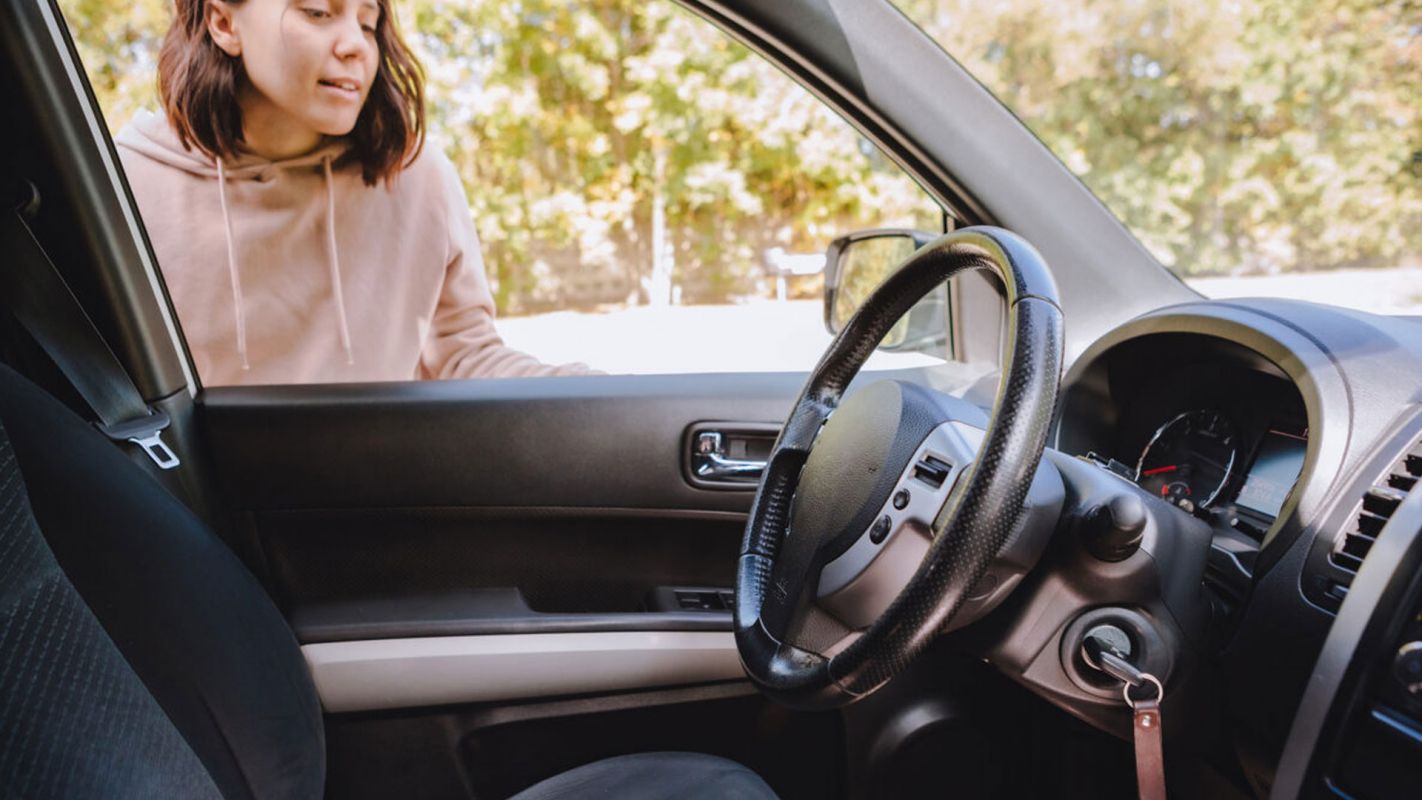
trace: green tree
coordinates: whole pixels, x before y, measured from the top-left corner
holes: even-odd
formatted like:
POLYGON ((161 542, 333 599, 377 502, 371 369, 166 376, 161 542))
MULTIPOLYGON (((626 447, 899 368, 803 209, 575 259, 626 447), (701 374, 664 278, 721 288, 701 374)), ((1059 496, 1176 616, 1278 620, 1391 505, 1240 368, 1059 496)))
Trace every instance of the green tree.
POLYGON ((110 128, 117 131, 130 120, 135 112, 144 108, 158 108, 157 57, 162 36, 169 26, 172 15, 172 0, 130 0, 124 3, 115 3, 108 0, 62 0, 60 6, 89 79, 110 128))
POLYGON ((1101 0, 1061 3, 1042 0, 900 0, 899 4, 1026 122, 1165 263, 1185 275, 1309 270, 1351 265, 1387 265, 1422 255, 1422 5, 1412 0, 1282 0, 1171 2, 1160 0, 1101 0))
POLYGON ((674 280, 692 300, 718 301, 751 291, 760 271, 758 254, 774 244, 794 250, 821 249, 847 227, 886 224, 934 225, 936 210, 910 180, 881 160, 842 120, 762 59, 674 5, 610 0, 576 4, 561 0, 528 0, 521 2, 417 3, 416 28, 435 83, 436 126, 470 189, 502 305, 514 308, 641 295, 655 299, 674 280))

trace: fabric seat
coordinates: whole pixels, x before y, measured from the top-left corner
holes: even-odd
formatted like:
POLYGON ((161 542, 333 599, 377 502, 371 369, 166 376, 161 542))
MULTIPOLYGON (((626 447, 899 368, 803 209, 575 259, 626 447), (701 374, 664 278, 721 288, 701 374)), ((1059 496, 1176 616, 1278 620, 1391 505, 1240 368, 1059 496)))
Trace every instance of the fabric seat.
POLYGON ((708 755, 685 753, 644 753, 606 759, 574 769, 539 783, 514 796, 513 800, 599 800, 603 799, 636 800, 659 798, 682 800, 755 800, 776 796, 760 777, 736 762, 708 755))
MULTIPOLYGON (((31 797, 105 797, 321 798, 325 783, 325 752, 320 704, 297 641, 262 587, 224 543, 182 504, 80 417, 10 369, 0 365, 0 795, 31 797)), ((609 797, 632 798, 774 798, 762 779, 734 762, 697 754, 655 753, 614 758, 575 769, 527 789, 519 798, 609 797)))

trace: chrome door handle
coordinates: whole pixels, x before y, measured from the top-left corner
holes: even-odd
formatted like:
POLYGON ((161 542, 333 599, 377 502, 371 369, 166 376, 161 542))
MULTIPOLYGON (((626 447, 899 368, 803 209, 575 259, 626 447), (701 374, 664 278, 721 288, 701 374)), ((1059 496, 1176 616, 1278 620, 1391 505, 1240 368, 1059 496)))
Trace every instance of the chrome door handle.
POLYGON ((717 452, 704 456, 695 457, 697 462, 695 467, 697 476, 709 479, 724 479, 731 478, 758 479, 765 469, 765 461, 739 460, 728 459, 717 452))
POLYGON ((765 461, 732 459, 725 455, 723 434, 715 431, 703 431, 697 434, 691 459, 693 472, 699 478, 710 480, 758 480, 766 466, 765 461))

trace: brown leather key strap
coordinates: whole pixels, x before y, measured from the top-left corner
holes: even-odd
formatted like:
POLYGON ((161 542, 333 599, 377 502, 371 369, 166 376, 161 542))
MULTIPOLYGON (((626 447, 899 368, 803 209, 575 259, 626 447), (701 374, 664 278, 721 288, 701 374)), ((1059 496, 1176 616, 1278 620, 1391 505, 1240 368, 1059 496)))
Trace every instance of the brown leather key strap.
POLYGON ((1166 800, 1166 787, 1164 775, 1162 720, 1160 709, 1161 690, 1159 682, 1151 676, 1146 688, 1156 688, 1155 696, 1147 699, 1137 700, 1131 697, 1128 686, 1125 693, 1127 701, 1133 708, 1133 725, 1137 780, 1140 800, 1166 800))

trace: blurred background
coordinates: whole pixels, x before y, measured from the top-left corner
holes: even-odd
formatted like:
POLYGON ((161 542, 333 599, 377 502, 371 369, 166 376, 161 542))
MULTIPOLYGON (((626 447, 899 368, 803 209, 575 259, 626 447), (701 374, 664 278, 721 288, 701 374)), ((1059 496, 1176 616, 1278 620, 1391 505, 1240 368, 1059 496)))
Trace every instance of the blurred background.
MULTIPOLYGON (((829 340, 820 321, 821 256, 830 239, 857 229, 896 226, 942 231, 942 213, 917 185, 832 112, 762 59, 674 4, 627 0, 395 0, 401 27, 427 70, 431 140, 460 170, 480 234, 506 340, 549 361, 581 360, 612 372, 807 369, 829 340)), ((899 0, 897 5, 1013 110, 1167 267, 1208 296, 1282 295, 1392 313, 1422 313, 1422 5, 1412 0, 1252 0, 1169 3, 1152 0, 899 0)), ((172 0, 59 0, 109 126, 117 132, 139 108, 156 108, 156 57, 172 0)), ((883 353, 878 367, 930 363, 928 355, 883 353)))

